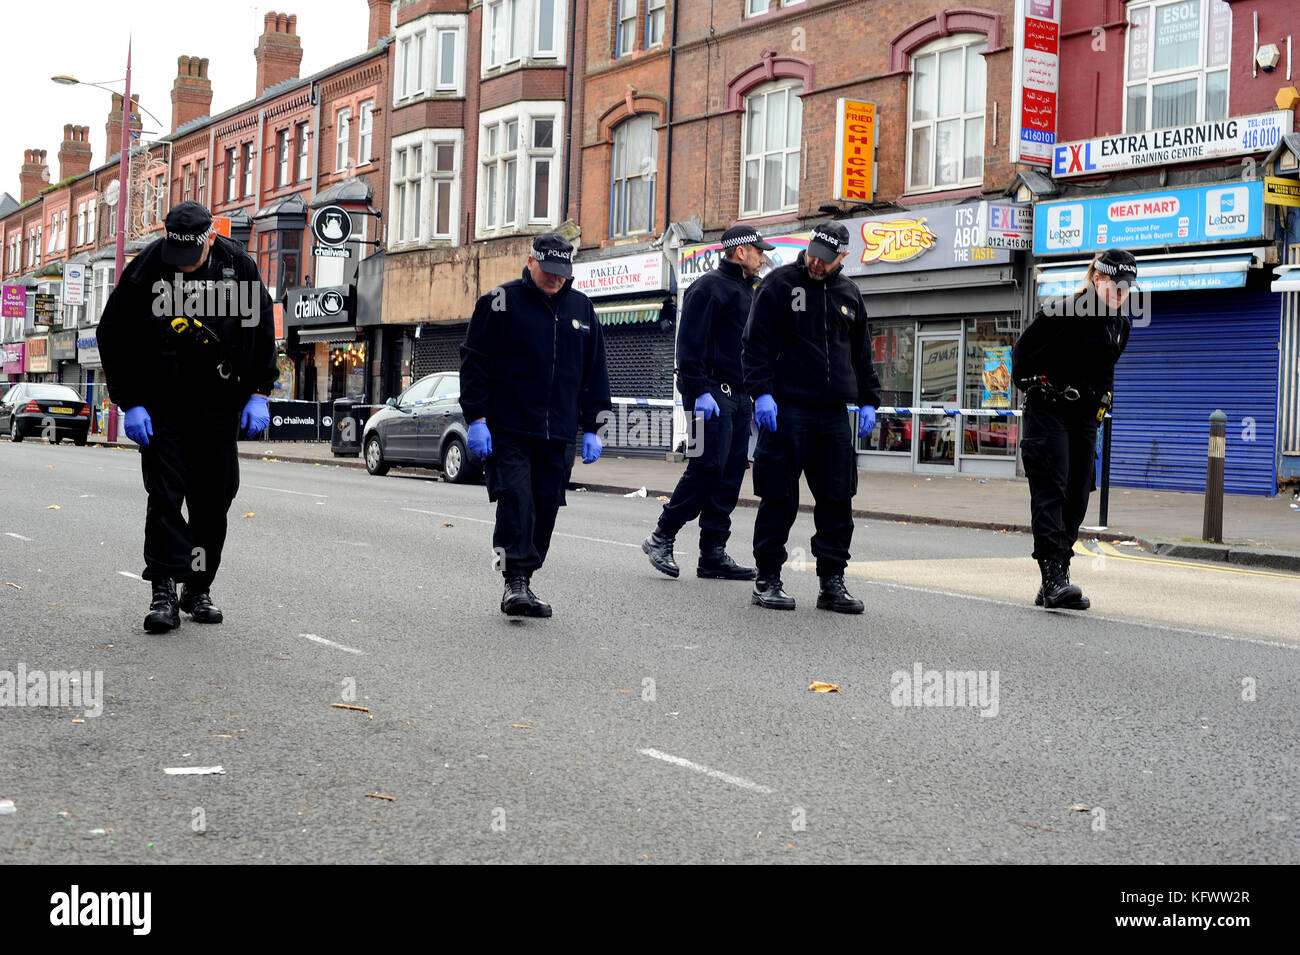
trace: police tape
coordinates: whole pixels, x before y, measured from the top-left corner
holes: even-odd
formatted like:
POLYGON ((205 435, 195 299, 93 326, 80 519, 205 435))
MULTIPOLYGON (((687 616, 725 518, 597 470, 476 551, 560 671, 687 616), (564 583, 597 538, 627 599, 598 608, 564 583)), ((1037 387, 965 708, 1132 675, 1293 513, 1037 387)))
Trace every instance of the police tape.
POLYGON ((642 398, 614 397, 609 400, 614 404, 662 407, 681 407, 683 402, 679 399, 664 399, 642 398))
POLYGON ((881 406, 876 409, 878 414, 890 414, 903 415, 907 414, 928 415, 1004 417, 1019 417, 1024 413, 1020 410, 1002 409, 955 409, 936 407, 903 407, 881 406))

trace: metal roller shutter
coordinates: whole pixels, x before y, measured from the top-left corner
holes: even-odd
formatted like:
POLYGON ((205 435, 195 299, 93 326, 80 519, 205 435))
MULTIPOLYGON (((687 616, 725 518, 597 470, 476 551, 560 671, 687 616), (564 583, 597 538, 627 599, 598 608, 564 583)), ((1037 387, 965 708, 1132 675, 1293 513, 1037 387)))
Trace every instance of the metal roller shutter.
POLYGON ((465 339, 467 328, 466 324, 458 324, 450 327, 436 327, 424 326, 421 330, 421 336, 413 340, 413 381, 431 373, 450 371, 459 371, 461 360, 459 348, 465 339))
POLYGON ((1266 292, 1235 290, 1230 292, 1162 293, 1152 297, 1148 326, 1134 328, 1128 346, 1116 368, 1111 480, 1115 485, 1197 492, 1204 492, 1210 414, 1218 408, 1228 414, 1224 489, 1230 493, 1270 495, 1276 494, 1276 461, 1280 296, 1266 292))

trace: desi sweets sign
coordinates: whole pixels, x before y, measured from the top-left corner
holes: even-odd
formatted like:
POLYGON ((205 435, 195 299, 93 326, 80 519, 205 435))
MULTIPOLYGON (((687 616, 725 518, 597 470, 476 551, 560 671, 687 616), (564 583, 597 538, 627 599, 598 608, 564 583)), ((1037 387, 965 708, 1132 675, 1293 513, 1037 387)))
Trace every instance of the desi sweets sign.
POLYGON ((981 225, 981 202, 915 210, 911 213, 900 213, 846 220, 844 224, 849 230, 849 254, 844 263, 844 273, 851 276, 885 274, 902 271, 917 271, 1010 262, 1010 252, 1005 249, 993 249, 984 245, 987 229, 981 225))
POLYGON ((1292 131, 1293 117, 1290 111, 1278 110, 1266 113, 1250 115, 1180 127, 1174 127, 1059 144, 1053 152, 1052 175, 1058 179, 1176 163, 1228 157, 1271 150, 1287 134, 1292 131))
POLYGON ((1060 21, 1059 0, 1015 0, 1015 58, 1013 62, 1012 129, 1009 152, 1011 161, 1029 162, 1045 166, 1051 164, 1056 135, 1059 80, 1060 21))
POLYGON ((1131 248, 1208 243, 1263 236, 1263 181, 1255 181, 1239 184, 1171 189, 1158 192, 1103 196, 1091 199, 1038 203, 1034 218, 1034 252, 1038 254, 1091 251, 1107 248, 1131 248))
POLYGON ((654 252, 609 259, 586 261, 575 261, 572 266, 573 276, 572 288, 591 297, 596 297, 663 290, 666 286, 664 271, 665 261, 661 252, 654 252))
MULTIPOLYGON (((707 244, 684 247, 679 251, 678 277, 678 289, 683 292, 690 284, 703 275, 716 269, 722 256, 722 243, 707 244)), ((764 240, 774 246, 774 250, 764 253, 764 264, 759 276, 764 276, 773 269, 796 261, 799 253, 806 250, 810 234, 805 232, 781 236, 763 236, 764 240)))

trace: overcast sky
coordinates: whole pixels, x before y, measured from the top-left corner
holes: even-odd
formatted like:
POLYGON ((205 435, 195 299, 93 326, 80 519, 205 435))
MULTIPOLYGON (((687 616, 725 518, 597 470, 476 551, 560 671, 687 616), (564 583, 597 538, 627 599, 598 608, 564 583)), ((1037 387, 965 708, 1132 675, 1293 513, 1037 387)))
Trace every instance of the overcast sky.
POLYGON ((19 175, 25 149, 44 148, 52 182, 59 180, 57 155, 66 123, 88 126, 93 168, 107 160, 105 124, 111 105, 109 93, 89 86, 64 86, 49 81, 51 75, 64 74, 122 91, 128 42, 132 38, 132 92, 140 94, 140 104, 163 121, 162 129, 143 114, 144 129, 170 133, 172 84, 180 54, 209 58, 213 115, 252 99, 256 91, 253 49, 263 29, 263 16, 272 11, 296 14, 303 52, 299 75, 304 77, 366 50, 369 13, 366 0, 276 0, 281 6, 239 0, 199 2, 152 0, 46 0, 46 2, 4 4, 5 52, 0 61, 0 158, 0 190, 20 199, 19 175))

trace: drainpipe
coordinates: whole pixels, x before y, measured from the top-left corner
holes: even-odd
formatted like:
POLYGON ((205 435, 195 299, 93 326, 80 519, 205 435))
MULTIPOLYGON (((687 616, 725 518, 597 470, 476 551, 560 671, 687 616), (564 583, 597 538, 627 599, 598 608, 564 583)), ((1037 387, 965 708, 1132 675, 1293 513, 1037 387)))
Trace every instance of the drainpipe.
POLYGON ((665 231, 671 222, 672 165, 673 157, 673 125, 675 118, 675 67, 677 40, 678 14, 679 0, 673 0, 672 18, 673 18, 669 52, 669 85, 667 109, 666 159, 665 170, 665 231))
POLYGON ((575 67, 574 56, 575 51, 577 0, 571 0, 569 8, 568 31, 570 35, 567 65, 567 78, 565 151, 563 197, 562 204, 564 219, 569 219, 570 177, 572 153, 572 129, 574 121, 573 99, 575 67))

